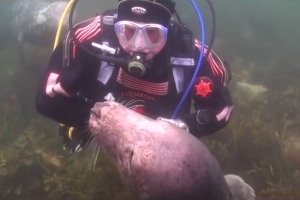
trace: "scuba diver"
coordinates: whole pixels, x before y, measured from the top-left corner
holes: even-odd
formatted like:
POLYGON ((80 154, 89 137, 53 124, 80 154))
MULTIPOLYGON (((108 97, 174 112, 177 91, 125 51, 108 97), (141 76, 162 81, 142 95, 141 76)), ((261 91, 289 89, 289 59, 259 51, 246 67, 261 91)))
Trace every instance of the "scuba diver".
POLYGON ((117 9, 107 10, 91 19, 82 22, 72 27, 66 38, 58 44, 50 58, 48 65, 40 82, 36 97, 36 109, 42 115, 59 123, 59 133, 62 137, 65 148, 72 152, 78 152, 85 147, 89 139, 88 122, 90 114, 90 110, 96 102, 110 100, 114 100, 150 118, 165 120, 186 130, 197 137, 203 137, 214 133, 225 127, 229 123, 233 107, 233 103, 227 85, 230 81, 231 77, 229 68, 213 51, 209 52, 206 45, 203 62, 189 93, 176 117, 172 119, 172 113, 186 90, 195 70, 202 44, 194 38, 193 33, 184 23, 174 20, 176 14, 175 3, 171 0, 118 0, 117 9), (193 101, 196 112, 189 113, 193 101), (98 57, 110 57, 105 61, 98 57))

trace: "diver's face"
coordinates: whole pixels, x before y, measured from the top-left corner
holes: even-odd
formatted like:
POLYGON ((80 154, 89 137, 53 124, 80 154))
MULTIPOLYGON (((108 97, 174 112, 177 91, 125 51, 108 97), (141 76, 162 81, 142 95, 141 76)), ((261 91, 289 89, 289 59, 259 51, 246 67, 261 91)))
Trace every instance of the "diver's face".
POLYGON ((164 46, 166 42, 168 29, 160 24, 154 24, 137 22, 129 21, 121 21, 115 24, 115 29, 116 33, 119 39, 121 45, 126 52, 131 53, 143 53, 147 54, 152 55, 159 53, 164 46))

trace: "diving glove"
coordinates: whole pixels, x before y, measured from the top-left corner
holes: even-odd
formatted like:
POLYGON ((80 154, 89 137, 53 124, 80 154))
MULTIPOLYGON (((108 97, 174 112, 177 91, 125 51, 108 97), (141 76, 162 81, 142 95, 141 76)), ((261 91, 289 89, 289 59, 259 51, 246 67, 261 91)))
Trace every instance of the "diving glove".
POLYGON ((61 124, 60 123, 59 130, 58 130, 60 137, 61 135, 63 139, 64 149, 68 150, 71 153, 78 152, 82 151, 85 146, 87 142, 89 137, 89 133, 87 128, 85 127, 72 127, 61 124))
POLYGON ((168 119, 160 117, 158 117, 157 120, 162 120, 168 122, 177 126, 180 128, 184 129, 185 131, 189 132, 189 129, 186 123, 179 119, 168 119))

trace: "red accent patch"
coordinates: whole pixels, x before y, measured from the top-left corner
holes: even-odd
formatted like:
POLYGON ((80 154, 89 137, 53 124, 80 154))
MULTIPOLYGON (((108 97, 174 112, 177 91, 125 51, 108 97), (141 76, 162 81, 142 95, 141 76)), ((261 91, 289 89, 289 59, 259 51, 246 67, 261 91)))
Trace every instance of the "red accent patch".
POLYGON ((119 73, 117 78, 117 82, 126 87, 132 89, 143 92, 160 96, 163 96, 167 94, 168 92, 169 84, 168 82, 156 83, 150 82, 143 80, 135 78, 129 75, 121 68, 120 67, 119 73))
POLYGON ((212 92, 211 87, 211 82, 209 81, 205 81, 204 79, 200 79, 200 82, 197 84, 195 84, 196 95, 198 96, 202 96, 205 97, 210 93, 212 92))
POLYGON ((145 107, 143 106, 140 106, 133 108, 134 111, 138 113, 143 114, 145 113, 145 107))

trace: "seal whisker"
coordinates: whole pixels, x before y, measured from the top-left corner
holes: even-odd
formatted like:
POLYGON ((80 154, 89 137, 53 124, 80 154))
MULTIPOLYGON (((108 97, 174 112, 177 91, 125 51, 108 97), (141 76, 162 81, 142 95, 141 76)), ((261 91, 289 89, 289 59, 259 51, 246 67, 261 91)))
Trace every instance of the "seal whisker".
MULTIPOLYGON (((87 136, 88 138, 86 142, 87 149, 90 150, 91 150, 92 144, 91 144, 94 139, 92 135, 91 136, 92 130, 93 129, 89 126, 86 126, 86 130, 85 128, 84 132, 87 132, 88 136, 87 136)), ((88 124, 90 119, 85 122, 87 124, 88 124)), ((98 120, 98 123, 100 123, 100 120, 98 120)))
POLYGON ((92 136, 89 140, 89 141, 86 146, 87 146, 86 150, 88 151, 92 151, 93 145, 93 140, 92 136))
POLYGON ((97 146, 97 141, 94 139, 91 140, 91 146, 90 144, 89 150, 93 152, 92 153, 94 152, 97 146))
POLYGON ((86 143, 87 149, 90 150, 91 145, 90 145, 93 140, 93 138, 94 137, 90 136, 86 143))
POLYGON ((99 153, 101 148, 99 144, 97 147, 96 153, 94 157, 92 167, 92 171, 94 171, 97 161, 99 153))
MULTIPOLYGON (((84 128, 83 130, 84 132, 88 132, 92 129, 88 126, 84 128)), ((85 122, 88 123, 88 122, 89 121, 85 122)))
POLYGON ((95 155, 96 150, 94 149, 96 149, 95 146, 95 142, 96 141, 92 140, 91 145, 89 150, 91 151, 91 156, 89 157, 88 168, 89 171, 92 171, 92 165, 95 155))
POLYGON ((90 143, 89 147, 88 148, 89 151, 91 151, 91 157, 89 159, 88 169, 91 171, 94 171, 96 164, 98 156, 100 150, 100 146, 97 141, 93 138, 90 143))

